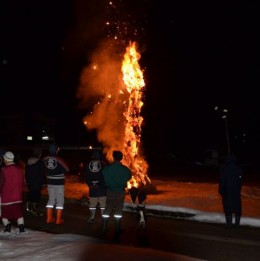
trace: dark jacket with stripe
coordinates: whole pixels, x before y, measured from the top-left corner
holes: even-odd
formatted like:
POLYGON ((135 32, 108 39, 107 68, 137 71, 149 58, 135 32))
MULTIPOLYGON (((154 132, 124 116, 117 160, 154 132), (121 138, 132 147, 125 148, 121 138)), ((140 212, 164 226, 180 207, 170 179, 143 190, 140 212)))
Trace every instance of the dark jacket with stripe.
POLYGON ((84 171, 85 176, 85 180, 89 188, 89 196, 92 197, 102 197, 106 196, 106 188, 102 171, 103 167, 104 169, 105 164, 102 160, 98 160, 94 159, 90 161, 89 161, 84 171))
POLYGON ((52 154, 49 155, 44 157, 43 160, 45 168, 46 180, 48 185, 63 185, 65 184, 65 180, 66 174, 69 170, 68 164, 60 157, 56 155, 50 155, 52 154))

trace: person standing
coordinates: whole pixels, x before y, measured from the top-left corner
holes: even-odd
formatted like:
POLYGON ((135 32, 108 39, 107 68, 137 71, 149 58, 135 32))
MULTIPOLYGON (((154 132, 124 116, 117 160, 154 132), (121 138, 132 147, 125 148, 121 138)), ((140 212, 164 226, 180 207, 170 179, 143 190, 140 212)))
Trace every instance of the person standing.
POLYGON ((62 158, 57 155, 60 149, 56 144, 51 144, 49 148, 49 154, 43 158, 44 165, 45 165, 48 194, 48 201, 46 206, 47 212, 47 216, 46 223, 53 223, 60 224, 64 223, 62 216, 64 205, 64 186, 65 182, 66 174, 69 170, 68 164, 62 158), (56 219, 55 221, 54 214, 54 207, 56 210, 56 219))
POLYGON ((11 221, 16 219, 20 233, 25 232, 24 224, 23 209, 23 192, 24 180, 22 168, 16 164, 15 165, 14 159, 14 155, 10 150, 4 153, 3 159, 5 166, 3 166, 0 172, 0 184, 1 206, 1 214, 3 225, 5 226, 4 231, 6 233, 11 233, 11 221))
POLYGON ((242 209, 241 202, 241 190, 243 179, 243 172, 241 168, 237 163, 237 158, 233 153, 227 156, 225 165, 221 168, 220 172, 219 183, 219 192, 222 196, 222 200, 223 208, 226 220, 226 224, 228 228, 232 228, 232 224, 233 214, 235 217, 235 225, 237 228, 240 224, 240 221, 242 209))
POLYGON ((106 232, 109 219, 112 212, 113 212, 114 221, 115 227, 115 239, 118 240, 121 232, 121 224, 123 209, 123 207, 127 185, 127 182, 131 179, 132 175, 130 169, 126 166, 121 163, 123 156, 122 151, 114 150, 112 154, 113 158, 113 162, 110 164, 105 166, 102 172, 103 172, 105 183, 107 190, 107 195, 106 206, 102 216, 103 220, 102 225, 102 229, 103 233, 106 232))
POLYGON ((106 202, 106 189, 103 175, 102 171, 106 163, 102 160, 102 156, 99 150, 94 150, 92 155, 92 159, 88 162, 84 171, 85 179, 87 186, 88 184, 89 190, 89 205, 90 215, 88 221, 89 223, 93 223, 94 221, 96 210, 99 205, 99 207, 102 215, 105 208, 106 202))
POLYGON ((41 197, 41 192, 43 185, 47 183, 46 182, 43 162, 41 158, 42 150, 40 147, 35 147, 32 154, 28 159, 26 163, 25 170, 25 176, 28 192, 28 200, 26 203, 26 208, 28 212, 36 216, 41 216, 44 214, 38 212, 38 208, 41 197))

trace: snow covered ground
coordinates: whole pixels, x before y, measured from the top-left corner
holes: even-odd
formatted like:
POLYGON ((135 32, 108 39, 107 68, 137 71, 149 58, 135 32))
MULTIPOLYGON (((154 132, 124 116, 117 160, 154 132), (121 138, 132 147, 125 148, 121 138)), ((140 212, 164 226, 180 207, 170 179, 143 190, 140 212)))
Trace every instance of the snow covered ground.
MULTIPOLYGON (((173 260, 184 261, 202 260, 196 258, 145 248, 145 249, 119 245, 109 242, 84 236, 68 234, 56 235, 27 229, 26 233, 17 234, 15 229, 11 234, 7 234, 0 233, 0 260, 5 261, 17 260, 18 261, 43 261, 47 260, 64 261, 102 260, 114 259, 120 261, 134 261, 144 260, 155 261, 173 260)), ((157 179, 151 181, 156 188, 156 193, 147 195, 146 209, 170 212, 180 212, 194 214, 187 219, 203 222, 224 223, 224 218, 222 210, 221 199, 218 193, 218 185, 209 183, 178 182, 169 180, 165 181, 157 179)), ((257 186, 244 186, 242 190, 242 195, 243 215, 241 221, 241 225, 260 227, 260 210, 259 206, 260 198, 260 188, 257 186)), ((72 199, 79 200, 83 194, 88 195, 88 190, 85 184, 78 183, 76 177, 68 177, 65 188, 65 197, 72 199)), ((125 210, 129 209, 132 204, 129 195, 126 196, 125 210)), ((4 229, 1 224, 0 229, 4 229)))

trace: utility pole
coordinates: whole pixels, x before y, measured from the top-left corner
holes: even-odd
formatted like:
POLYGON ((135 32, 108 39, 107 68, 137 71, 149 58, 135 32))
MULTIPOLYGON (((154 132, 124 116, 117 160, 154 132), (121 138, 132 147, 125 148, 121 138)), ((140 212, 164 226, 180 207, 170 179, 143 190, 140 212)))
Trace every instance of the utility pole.
MULTIPOLYGON (((230 137, 229 133, 228 118, 227 113, 228 115, 228 111, 226 108, 222 109, 222 114, 223 112, 222 119, 224 119, 225 123, 225 130, 227 145, 227 153, 230 154, 231 152, 230 137)), ((218 111, 219 109, 219 108, 217 105, 215 108, 215 111, 218 111)))
POLYGON ((227 115, 224 115, 222 118, 224 119, 225 123, 226 138, 227 142, 227 149, 229 155, 231 152, 230 144, 229 131, 228 124, 227 115))

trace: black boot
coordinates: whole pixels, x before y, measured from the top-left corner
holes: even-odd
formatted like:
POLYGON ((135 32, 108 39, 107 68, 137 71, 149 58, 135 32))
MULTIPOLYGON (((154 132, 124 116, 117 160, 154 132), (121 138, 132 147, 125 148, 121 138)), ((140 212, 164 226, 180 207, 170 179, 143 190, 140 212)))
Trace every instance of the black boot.
POLYGON ((94 220, 96 209, 91 209, 90 212, 89 218, 87 222, 90 223, 94 223, 94 220))
POLYGON ((240 215, 236 215, 235 218, 235 227, 239 227, 240 224, 240 220, 241 216, 240 215))
POLYGON ((38 208, 39 204, 37 203, 32 203, 31 213, 35 216, 43 216, 43 213, 38 210, 38 208))
POLYGON ((19 224, 18 226, 20 234, 21 233, 25 232, 24 225, 25 224, 19 224))
POLYGON ((6 233, 10 233, 11 231, 11 223, 8 223, 5 227, 4 232, 6 233))
POLYGON ((232 215, 226 215, 226 222, 227 228, 231 228, 232 226, 232 215))
POLYGON ((102 221, 102 231, 100 232, 105 233, 106 233, 106 232, 108 228, 108 226, 109 218, 104 218, 103 216, 102 221))
POLYGON ((122 234, 121 226, 121 222, 122 218, 115 218, 115 231, 114 240, 119 240, 120 238, 121 232, 122 234))

